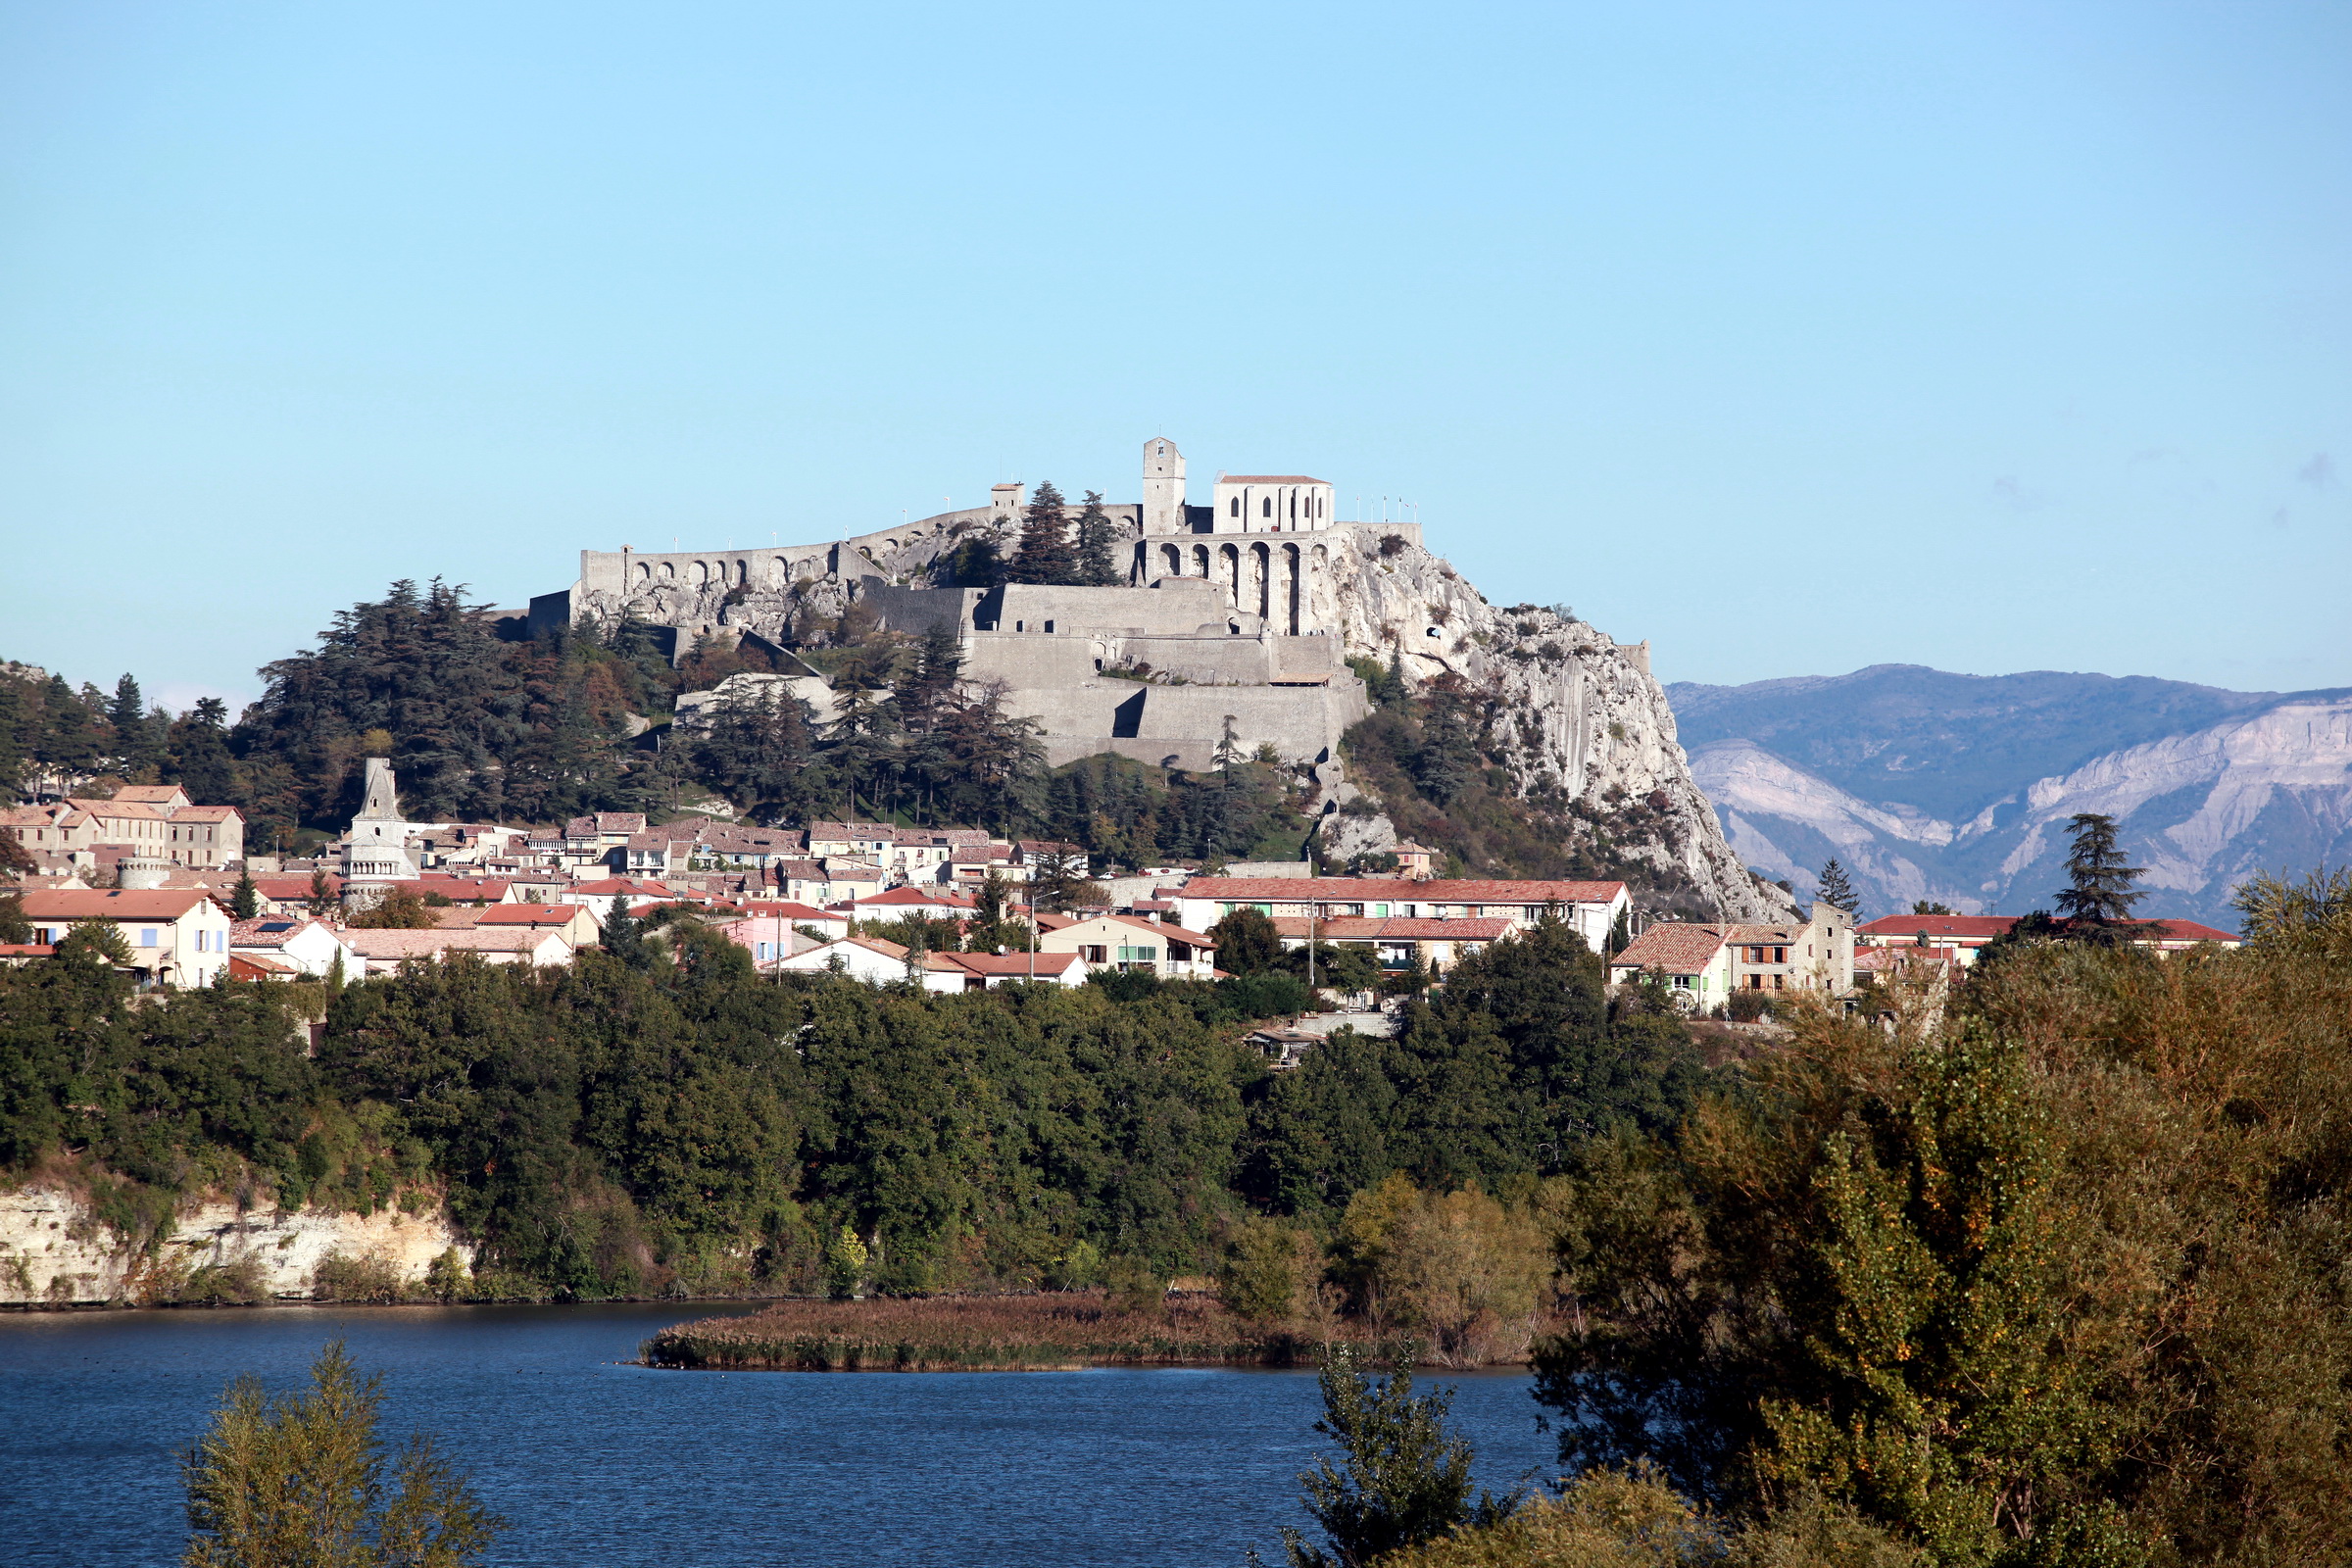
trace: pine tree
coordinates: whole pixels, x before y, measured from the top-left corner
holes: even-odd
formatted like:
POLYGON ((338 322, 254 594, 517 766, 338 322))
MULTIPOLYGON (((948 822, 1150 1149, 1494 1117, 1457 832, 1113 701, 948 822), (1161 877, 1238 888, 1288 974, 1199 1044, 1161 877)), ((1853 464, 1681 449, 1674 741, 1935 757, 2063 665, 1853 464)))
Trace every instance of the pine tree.
POLYGON ((1052 481, 1041 481, 1026 507, 1017 551, 1009 566, 1008 579, 1018 584, 1068 585, 1077 579, 1077 558, 1070 540, 1065 501, 1052 481))
POLYGON ((335 897, 323 868, 314 868, 312 876, 309 898, 309 909, 314 916, 325 916, 334 905, 335 897))
POLYGON ((1846 912, 1850 919, 1858 909, 1860 902, 1846 871, 1838 859, 1833 857, 1822 869, 1818 879, 1817 900, 1846 912))
POLYGON ((241 873, 232 895, 231 911, 233 918, 239 921, 248 921, 258 917, 260 906, 258 890, 249 869, 241 873))
POLYGON ((53 676, 41 693, 41 733, 37 756, 47 768, 69 781, 94 773, 103 751, 98 712, 62 676, 53 676))
POLYGON ((1113 555, 1114 524, 1103 509, 1102 493, 1089 490, 1084 496, 1082 509, 1076 520, 1076 582, 1088 586, 1118 586, 1123 581, 1113 555))
POLYGON ((2118 828, 2113 816, 2100 813, 2077 813, 2068 820, 2073 843, 2065 865, 2071 885, 2055 897, 2057 912, 2076 926, 2087 928, 2086 935, 2132 919, 2131 908, 2146 895, 2133 887, 2145 868, 2128 865, 2118 844, 2118 828))

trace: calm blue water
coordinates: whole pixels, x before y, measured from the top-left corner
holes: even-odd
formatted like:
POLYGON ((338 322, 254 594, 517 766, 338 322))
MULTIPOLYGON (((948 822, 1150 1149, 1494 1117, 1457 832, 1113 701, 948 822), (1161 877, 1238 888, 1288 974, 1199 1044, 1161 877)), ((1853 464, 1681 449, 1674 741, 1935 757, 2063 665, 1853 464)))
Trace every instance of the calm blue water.
MULTIPOLYGON (((1320 1446, 1309 1427, 1320 1409, 1311 1373, 1190 1369, 1009 1374, 798 1374, 650 1371, 621 1364, 653 1329, 710 1309, 650 1306, 199 1310, 0 1316, 0 1564, 163 1565, 174 1562, 186 1536, 174 1454, 197 1438, 226 1383, 249 1370, 277 1388, 295 1383, 327 1337, 345 1335, 363 1367, 386 1373, 385 1436, 429 1430, 514 1526, 492 1560, 563 1568, 872 1564, 1238 1565, 1245 1544, 1276 1548, 1280 1524, 1303 1524, 1293 1480, 1320 1446)), ((1548 1459, 1523 1375, 1455 1375, 1457 1423, 1478 1445, 1483 1481, 1501 1487, 1548 1459)))

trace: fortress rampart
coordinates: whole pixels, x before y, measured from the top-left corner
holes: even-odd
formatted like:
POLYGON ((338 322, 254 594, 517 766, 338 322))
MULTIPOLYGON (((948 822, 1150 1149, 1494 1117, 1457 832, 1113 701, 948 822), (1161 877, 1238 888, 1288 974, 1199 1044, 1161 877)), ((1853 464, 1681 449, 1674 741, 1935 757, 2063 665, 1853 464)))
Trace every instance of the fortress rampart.
POLYGON ((966 678, 1000 686, 1009 710, 1039 719, 1050 760, 1057 763, 1104 750, 1178 766, 1205 767, 1229 725, 1246 752, 1266 743, 1295 762, 1329 761, 1342 731, 1368 710, 1361 685, 1348 669, 1334 630, 1333 548, 1358 546, 1363 528, 1418 539, 1418 527, 1335 520, 1332 486, 1304 475, 1219 476, 1212 506, 1189 506, 1184 497, 1184 459, 1171 441, 1146 443, 1144 501, 1104 507, 1123 542, 1129 586, 1109 588, 1009 585, 989 590, 916 587, 960 539, 985 531, 1008 554, 1021 519, 1025 486, 997 484, 988 507, 957 510, 823 544, 716 551, 583 551, 574 585, 531 600, 531 634, 625 614, 667 631, 679 659, 700 639, 756 635, 781 645, 796 614, 833 615, 861 605, 894 630, 917 633, 952 625, 963 643, 966 678))

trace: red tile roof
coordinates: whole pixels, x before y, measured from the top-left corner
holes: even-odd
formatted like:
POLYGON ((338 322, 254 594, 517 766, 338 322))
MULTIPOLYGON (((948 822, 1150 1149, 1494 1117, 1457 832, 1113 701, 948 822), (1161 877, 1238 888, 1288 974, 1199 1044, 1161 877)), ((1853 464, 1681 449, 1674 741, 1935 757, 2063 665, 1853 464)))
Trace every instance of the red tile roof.
POLYGON ((1658 968, 1670 973, 1694 973, 1706 967, 1727 943, 1722 927, 1668 921, 1651 927, 1610 960, 1610 970, 1658 968))
POLYGON ((2132 940, 2141 942, 2154 940, 2238 944, 2242 939, 2236 934, 2192 921, 2177 919, 2152 919, 2150 920, 2123 922, 2130 930, 2132 940))
POLYGON ((1622 881, 1514 880, 1460 879, 1412 882, 1389 878, 1257 878, 1195 877, 1176 895, 1183 898, 1250 902, 1356 902, 1367 900, 1386 902, 1544 905, 1603 904, 1613 901, 1626 887, 1622 881))
POLYGON ((212 900, 212 895, 202 891, 110 890, 73 891, 25 891, 21 897, 24 915, 32 919, 112 919, 175 920, 212 900))
POLYGON ((543 905, 504 904, 481 910, 475 924, 481 927, 506 926, 564 926, 580 916, 586 906, 579 905, 543 905))
POLYGON ((1278 935, 1306 939, 1311 924, 1317 941, 1383 940, 1493 941, 1506 937, 1516 929, 1516 922, 1506 917, 1485 917, 1445 919, 1361 917, 1344 916, 1310 921, 1305 916, 1284 916, 1273 919, 1278 935))
POLYGON ((1856 928, 1856 936, 1912 939, 1923 931, 1932 938, 1946 937, 1959 941, 1985 942, 2007 933, 2017 920, 2016 916, 1979 916, 1897 914, 1882 917, 1856 928))
POLYGON ((928 966, 939 971, 958 969, 982 975, 1027 977, 1033 972, 1040 978, 1058 976, 1079 960, 1076 955, 1040 952, 1034 955, 1034 971, 1031 966, 1033 956, 1025 951, 1011 954, 937 953, 928 956, 928 966))

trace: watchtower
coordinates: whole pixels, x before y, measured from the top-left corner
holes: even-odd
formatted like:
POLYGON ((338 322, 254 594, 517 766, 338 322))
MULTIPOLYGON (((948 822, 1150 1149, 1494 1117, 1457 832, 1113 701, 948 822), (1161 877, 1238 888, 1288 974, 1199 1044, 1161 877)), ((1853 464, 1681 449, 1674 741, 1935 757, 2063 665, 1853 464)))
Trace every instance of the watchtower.
POLYGON ((1144 445, 1142 522, 1145 535, 1186 531, 1185 498, 1186 494, 1185 461, 1175 444, 1163 438, 1154 438, 1144 445))

